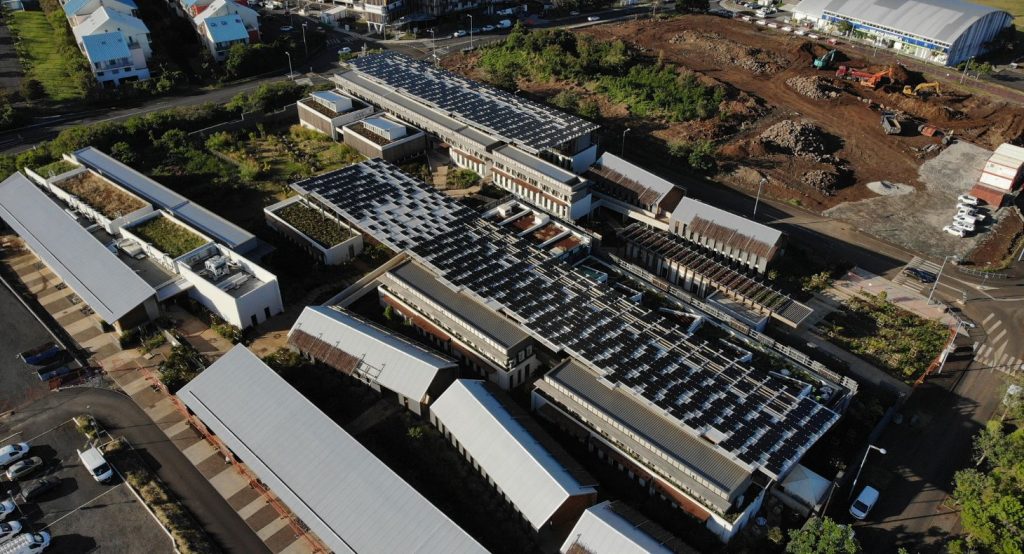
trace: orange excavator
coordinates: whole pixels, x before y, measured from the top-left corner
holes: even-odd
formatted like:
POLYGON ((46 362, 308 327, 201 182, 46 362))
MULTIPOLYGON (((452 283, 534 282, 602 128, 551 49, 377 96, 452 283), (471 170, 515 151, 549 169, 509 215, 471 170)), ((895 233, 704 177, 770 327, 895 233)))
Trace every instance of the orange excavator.
POLYGON ((890 82, 894 81, 895 70, 891 66, 885 70, 875 73, 871 73, 847 67, 848 66, 840 66, 836 73, 836 77, 857 80, 863 85, 875 89, 881 84, 882 79, 888 78, 890 82))

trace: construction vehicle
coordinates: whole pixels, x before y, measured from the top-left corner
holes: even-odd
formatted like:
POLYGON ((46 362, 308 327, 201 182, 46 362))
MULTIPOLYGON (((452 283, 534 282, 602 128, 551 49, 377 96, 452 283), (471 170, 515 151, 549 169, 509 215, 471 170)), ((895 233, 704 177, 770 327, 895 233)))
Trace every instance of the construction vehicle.
POLYGON ((820 57, 814 59, 813 66, 817 69, 825 69, 829 67, 833 64, 837 51, 836 49, 832 49, 820 57))
POLYGON ((924 136, 930 137, 943 134, 941 130, 934 125, 926 124, 921 124, 918 128, 919 133, 924 136))
POLYGON ((890 113, 884 113, 881 118, 881 125, 884 132, 888 135, 899 135, 902 131, 901 125, 894 114, 890 113))
POLYGON ((857 80, 863 85, 874 89, 878 87, 883 78, 888 78, 892 83, 895 73, 894 68, 890 67, 885 70, 875 73, 871 73, 855 69, 845 66, 839 66, 835 76, 841 78, 857 80))
POLYGON ((875 90, 881 83, 881 79, 888 78, 890 82, 893 82, 895 73, 894 68, 890 66, 889 68, 883 71, 876 73, 866 80, 860 82, 862 84, 875 90))
POLYGON ((937 95, 941 95, 940 87, 938 82, 927 82, 919 84, 913 88, 909 85, 905 85, 902 91, 904 95, 912 97, 920 96, 924 93, 932 93, 937 95))

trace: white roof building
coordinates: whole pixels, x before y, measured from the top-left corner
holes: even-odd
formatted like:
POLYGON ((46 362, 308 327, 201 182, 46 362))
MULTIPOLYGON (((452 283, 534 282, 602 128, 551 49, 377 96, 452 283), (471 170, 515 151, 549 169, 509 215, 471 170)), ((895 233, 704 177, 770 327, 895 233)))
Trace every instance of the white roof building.
POLYGON ((605 501, 586 510, 581 517, 560 549, 561 554, 653 554, 696 553, 696 551, 660 527, 622 503, 605 501))
POLYGON ((532 420, 530 415, 512 403, 496 385, 486 381, 460 379, 450 386, 431 407, 431 419, 446 436, 464 447, 466 456, 476 461, 480 469, 527 520, 535 530, 540 530, 553 520, 573 521, 596 497, 596 480, 583 470, 532 420), (576 496, 580 501, 570 502, 576 496))
POLYGON ((52 200, 22 174, 16 172, 0 184, 0 216, 26 243, 33 252, 107 323, 114 324, 156 295, 156 290, 138 276, 52 200))
POLYGON ((179 399, 243 462, 335 553, 397 552, 410 553, 485 553, 484 548, 291 386, 244 346, 236 346, 178 392, 179 399))
POLYGON ((733 258, 763 273, 767 264, 779 251, 783 238, 781 231, 702 202, 687 197, 682 199, 671 214, 669 220, 669 230, 694 242, 733 258))
POLYGON ((325 306, 307 306, 289 332, 289 342, 303 352, 332 367, 367 382, 372 386, 387 389, 399 395, 400 402, 417 413, 437 395, 453 380, 457 371, 457 362, 432 352, 340 308, 325 306))

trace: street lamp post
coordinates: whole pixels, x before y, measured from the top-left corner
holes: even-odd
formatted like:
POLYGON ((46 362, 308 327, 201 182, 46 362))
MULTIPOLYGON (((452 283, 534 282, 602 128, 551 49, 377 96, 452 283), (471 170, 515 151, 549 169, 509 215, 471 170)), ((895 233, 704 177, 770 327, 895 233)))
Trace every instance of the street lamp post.
POLYGON ((869 445, 867 449, 860 465, 857 473, 852 483, 851 488, 850 496, 852 497, 853 493, 856 489, 856 485, 867 458, 868 455, 872 449, 878 450, 883 456, 887 453, 886 449, 878 447, 873 445, 869 445))
POLYGON ((627 128, 623 131, 622 136, 622 143, 620 151, 620 155, 624 157, 624 153, 625 143, 626 134, 631 131, 631 128, 627 128))
POLYGON ((308 46, 306 38, 306 31, 307 23, 303 22, 301 26, 302 30, 302 34, 303 42, 304 46, 305 58, 308 59, 308 46))
POLYGON ((762 191, 763 186, 767 183, 767 178, 762 177, 759 182, 758 190, 755 198, 755 202, 753 210, 752 219, 756 219, 756 214, 759 203, 759 198, 762 191))
POLYGON ((286 51, 285 53, 288 59, 289 71, 289 79, 294 79, 292 68, 292 62, 290 54, 291 53, 286 51))
POLYGON ((470 25, 469 32, 471 41, 470 42, 470 48, 472 51, 473 47, 473 17, 471 14, 467 14, 468 17, 470 21, 470 25))
POLYGON ((438 58, 436 52, 436 40, 435 29, 431 28, 433 29, 429 29, 429 33, 431 34, 432 38, 432 56, 435 67, 438 63, 438 58))
POLYGON ((947 261, 952 258, 954 259, 956 258, 955 254, 950 256, 944 256, 943 261, 929 294, 928 299, 928 305, 931 305, 933 295, 941 278, 944 267, 947 261))

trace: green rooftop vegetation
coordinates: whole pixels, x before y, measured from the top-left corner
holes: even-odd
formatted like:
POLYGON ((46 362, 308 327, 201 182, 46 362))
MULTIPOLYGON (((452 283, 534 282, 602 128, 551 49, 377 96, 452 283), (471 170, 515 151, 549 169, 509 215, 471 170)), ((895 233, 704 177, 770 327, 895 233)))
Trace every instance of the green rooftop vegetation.
POLYGON ((34 172, 40 176, 47 178, 63 174, 79 167, 78 165, 72 163, 62 159, 56 161, 39 167, 34 169, 34 172))
POLYGON ((163 216, 159 216, 130 228, 130 231, 141 239, 152 245, 172 258, 176 258, 208 243, 203 237, 174 222, 163 216))
POLYGON ((341 243, 352 235, 336 221, 320 211, 308 206, 301 202, 296 202, 277 211, 275 214, 326 249, 341 243))

